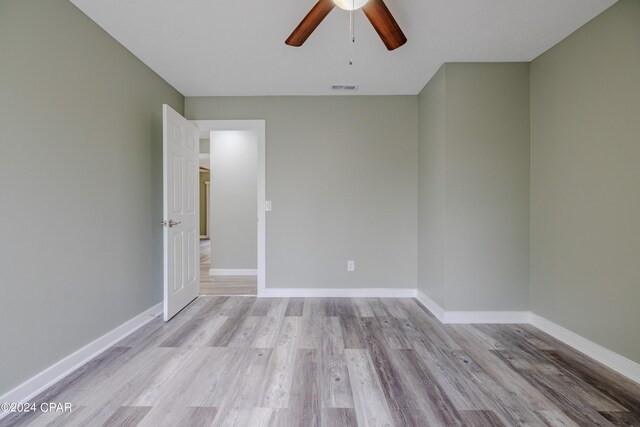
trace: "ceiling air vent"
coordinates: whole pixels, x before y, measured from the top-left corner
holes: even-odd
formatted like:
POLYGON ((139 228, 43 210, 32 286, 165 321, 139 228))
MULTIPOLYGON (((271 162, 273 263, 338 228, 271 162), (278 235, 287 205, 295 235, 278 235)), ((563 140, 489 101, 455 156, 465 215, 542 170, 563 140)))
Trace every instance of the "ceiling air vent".
POLYGON ((336 91, 357 91, 358 87, 357 85, 332 85, 331 88, 336 91))

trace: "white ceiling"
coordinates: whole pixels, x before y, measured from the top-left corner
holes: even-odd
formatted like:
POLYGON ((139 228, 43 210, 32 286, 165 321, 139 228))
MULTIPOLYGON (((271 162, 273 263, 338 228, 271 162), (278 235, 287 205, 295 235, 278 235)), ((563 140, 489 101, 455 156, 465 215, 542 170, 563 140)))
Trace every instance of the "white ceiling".
POLYGON ((359 86, 357 94, 417 94, 444 62, 513 61, 530 61, 548 49, 613 4, 617 0, 384 0, 408 38, 407 45, 389 53, 361 11, 355 13, 356 43, 353 50, 354 65, 349 67, 349 26, 348 13, 336 7, 301 48, 288 47, 283 42, 314 4, 314 0, 70 0, 127 48, 185 96, 258 95, 329 95, 331 84, 355 84, 359 86))

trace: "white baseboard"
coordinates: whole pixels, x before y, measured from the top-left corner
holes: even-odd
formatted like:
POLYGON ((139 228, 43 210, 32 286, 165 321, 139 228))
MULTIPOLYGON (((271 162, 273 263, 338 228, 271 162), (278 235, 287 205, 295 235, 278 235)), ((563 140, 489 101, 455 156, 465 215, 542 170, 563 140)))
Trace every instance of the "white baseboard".
POLYGON ((446 311, 434 301, 421 291, 417 291, 417 300, 426 308, 443 324, 479 324, 484 323, 505 324, 530 323, 530 311, 446 311))
MULTIPOLYGON (((71 354, 0 397, 0 402, 10 402, 20 403, 29 401, 45 390, 97 356, 146 324, 162 313, 163 305, 160 303, 152 307, 90 343, 71 354)), ((0 411, 0 419, 11 413, 0 411)))
POLYGON ((530 312, 526 311, 445 311, 443 323, 450 324, 509 324, 530 323, 530 312))
POLYGON ((444 319, 445 317, 445 311, 434 301, 425 294, 419 290, 416 290, 416 296, 417 300, 438 319, 441 323, 445 323, 444 319))
POLYGON ((258 274, 256 269, 209 269, 209 276, 255 276, 258 274))
POLYGON ((306 289, 300 288, 265 288, 260 294, 261 297, 334 297, 339 298, 343 297, 360 298, 416 298, 416 289, 401 288, 397 289, 389 288, 313 288, 306 289))
POLYGON ((566 344, 583 353, 606 366, 631 379, 640 384, 640 364, 630 360, 587 339, 557 324, 532 312, 530 315, 532 325, 566 344))

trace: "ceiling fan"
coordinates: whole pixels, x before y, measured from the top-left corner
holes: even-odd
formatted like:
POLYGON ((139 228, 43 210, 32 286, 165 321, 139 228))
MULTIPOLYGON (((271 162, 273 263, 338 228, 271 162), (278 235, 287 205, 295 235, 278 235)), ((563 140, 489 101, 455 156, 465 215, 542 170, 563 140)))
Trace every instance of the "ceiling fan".
POLYGON ((323 20, 333 9, 336 5, 345 10, 356 10, 361 8, 389 51, 391 51, 405 44, 407 40, 399 26, 382 0, 319 0, 294 30, 285 42, 287 45, 298 47, 302 45, 323 20))

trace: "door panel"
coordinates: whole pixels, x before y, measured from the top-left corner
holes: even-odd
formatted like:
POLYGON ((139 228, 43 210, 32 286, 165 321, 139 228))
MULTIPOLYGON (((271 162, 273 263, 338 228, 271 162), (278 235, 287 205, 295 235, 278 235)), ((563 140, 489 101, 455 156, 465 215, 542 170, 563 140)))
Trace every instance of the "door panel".
POLYGON ((199 201, 197 194, 199 182, 197 165, 199 161, 199 130, 187 120, 165 104, 163 110, 164 133, 163 142, 163 212, 164 239, 164 321, 168 320, 199 295, 199 236, 198 223, 199 201))

